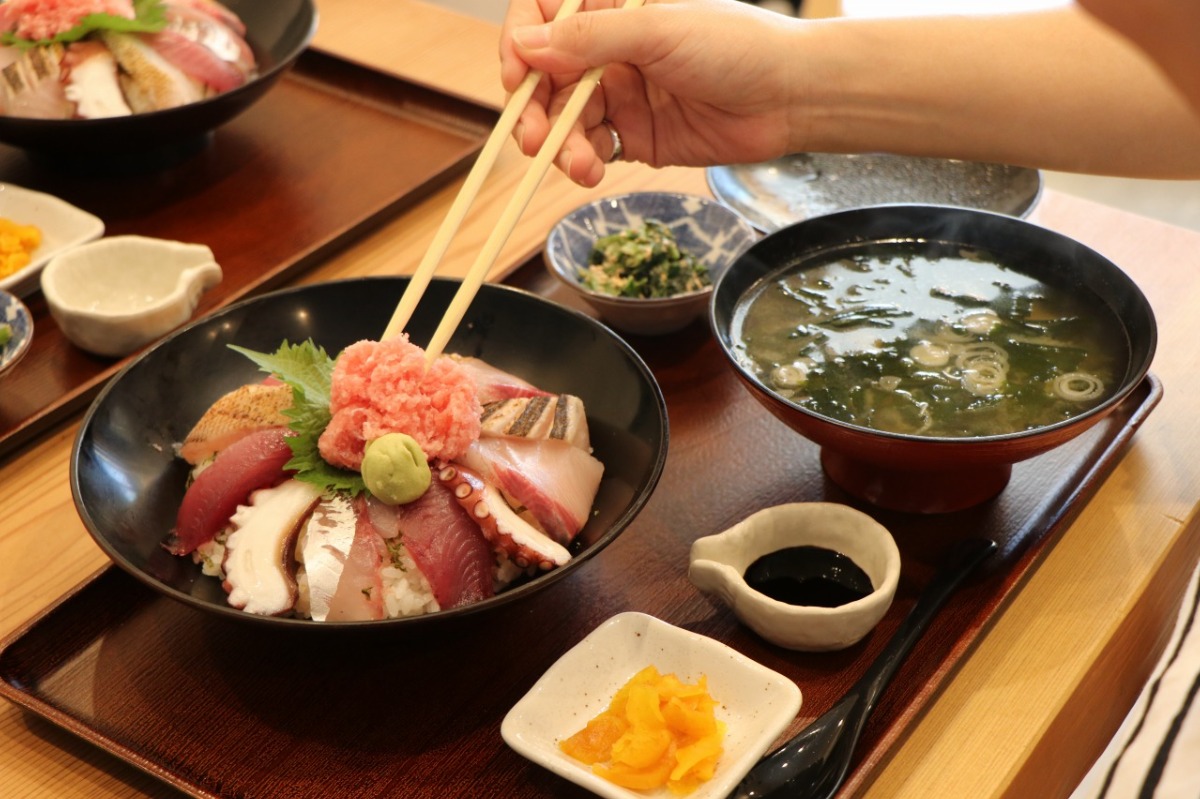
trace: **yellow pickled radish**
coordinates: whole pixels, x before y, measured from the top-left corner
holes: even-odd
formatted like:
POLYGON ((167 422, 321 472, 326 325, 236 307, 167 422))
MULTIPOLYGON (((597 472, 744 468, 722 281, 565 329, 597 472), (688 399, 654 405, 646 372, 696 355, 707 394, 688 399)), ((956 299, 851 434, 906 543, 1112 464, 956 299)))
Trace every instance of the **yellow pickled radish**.
POLYGON ((648 666, 634 675, 616 692, 608 707, 583 728, 558 744, 566 754, 592 767, 594 773, 616 784, 635 790, 650 790, 666 786, 673 795, 687 795, 713 776, 723 751, 725 724, 715 718, 716 702, 708 692, 706 677, 701 676, 696 683, 685 683, 673 674, 660 674, 655 666, 648 666))

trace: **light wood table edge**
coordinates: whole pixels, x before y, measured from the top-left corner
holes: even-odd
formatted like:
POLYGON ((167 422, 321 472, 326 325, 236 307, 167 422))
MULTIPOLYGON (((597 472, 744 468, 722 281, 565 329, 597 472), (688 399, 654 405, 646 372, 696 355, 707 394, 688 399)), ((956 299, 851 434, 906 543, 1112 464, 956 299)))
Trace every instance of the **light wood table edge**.
MULTIPOLYGON (((1158 568, 1153 575, 1154 586, 1140 595, 1089 669, 1075 685, 1025 761, 1011 778, 1004 797, 1068 796, 1091 769, 1086 757, 1064 758, 1064 744, 1069 742, 1069 749, 1101 754, 1124 720, 1169 642, 1174 628, 1177 612, 1192 574, 1192 568, 1158 568), (1115 680, 1116 673, 1144 675, 1140 680, 1115 680), (1098 705, 1094 696, 1114 696, 1116 701, 1098 705)), ((1193 515, 1162 559, 1164 563, 1195 564, 1200 557, 1200 515, 1193 515)))

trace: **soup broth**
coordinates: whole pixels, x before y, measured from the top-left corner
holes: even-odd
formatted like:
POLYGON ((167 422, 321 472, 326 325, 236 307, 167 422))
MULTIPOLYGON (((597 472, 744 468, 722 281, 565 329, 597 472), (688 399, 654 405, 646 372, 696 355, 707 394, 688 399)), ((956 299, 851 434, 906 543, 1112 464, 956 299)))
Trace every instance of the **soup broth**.
POLYGON ((823 416, 878 430, 931 437, 976 437, 1020 432, 1068 420, 1104 402, 1118 388, 1129 356, 1120 323, 1106 306, 1084 292, 1065 291, 1018 272, 987 253, 925 242, 879 242, 847 248, 796 264, 767 279, 741 303, 734 321, 735 348, 742 365, 778 395, 823 416))

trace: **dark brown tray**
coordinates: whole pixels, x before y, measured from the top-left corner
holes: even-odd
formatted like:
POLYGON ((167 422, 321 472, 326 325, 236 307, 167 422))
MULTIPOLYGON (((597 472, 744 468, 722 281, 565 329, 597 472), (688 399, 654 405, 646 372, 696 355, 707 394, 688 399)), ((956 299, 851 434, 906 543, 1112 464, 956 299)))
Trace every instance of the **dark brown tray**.
MULTIPOLYGON (((135 234, 208 244, 225 272, 222 283, 203 297, 198 315, 279 283, 312 265, 440 186, 470 165, 497 120, 496 111, 309 49, 260 102, 209 137, 198 152, 180 155, 168 166, 130 161, 78 171, 32 159, 25 152, 0 145, 0 180, 56 195, 98 216, 106 223, 106 235, 135 234)), ((50 316, 39 291, 26 299, 34 318, 35 334, 30 353, 5 379, 0 396, 0 458, 56 421, 84 406, 125 362, 91 355, 69 344, 50 316)))
MULTIPOLYGON (((1161 397, 1161 385, 1151 376, 1108 419, 1056 451, 1015 466, 1013 481, 1000 497, 975 509, 937 517, 877 514, 898 538, 904 564, 895 603, 877 629, 858 645, 838 653, 804 654, 774 648, 740 626, 729 610, 704 598, 685 578, 689 544, 771 504, 807 500, 848 501, 821 473, 815 446, 787 430, 743 389, 702 323, 670 337, 631 340, 655 372, 667 399, 671 422, 670 456, 655 495, 625 533, 585 568, 528 599, 447 625, 398 636, 365 630, 353 635, 266 634, 261 627, 213 617, 156 594, 115 567, 106 568, 0 644, 0 695, 192 795, 202 797, 553 797, 590 795, 520 757, 505 746, 498 731, 503 716, 553 660, 614 613, 635 609, 722 641, 798 682, 805 703, 788 736, 828 708, 861 675, 913 604, 949 545, 964 534, 983 533, 1002 545, 988 569, 953 597, 905 663, 867 727, 855 767, 841 795, 852 796, 868 783, 878 767, 1041 554, 1094 491, 1161 397)), ((561 299, 538 264, 529 264, 509 281, 561 299)))

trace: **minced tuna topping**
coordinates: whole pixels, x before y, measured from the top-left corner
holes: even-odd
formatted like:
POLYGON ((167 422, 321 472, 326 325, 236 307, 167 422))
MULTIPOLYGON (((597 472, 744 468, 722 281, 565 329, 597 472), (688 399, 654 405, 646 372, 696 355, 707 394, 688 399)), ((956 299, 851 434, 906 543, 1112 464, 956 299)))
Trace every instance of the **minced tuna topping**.
POLYGON ((388 433, 405 433, 415 439, 428 459, 452 460, 462 455, 480 435, 482 407, 477 398, 475 383, 467 371, 450 358, 438 358, 427 370, 424 350, 409 342, 406 334, 383 341, 362 341, 348 347, 338 356, 332 379, 330 402, 331 421, 319 439, 320 454, 329 464, 356 470, 360 468, 366 443, 388 433))
POLYGON ((48 40, 75 27, 85 17, 91 14, 107 14, 134 20, 135 14, 132 0, 8 0, 0 9, 0 29, 13 32, 19 37, 33 41, 48 40))

